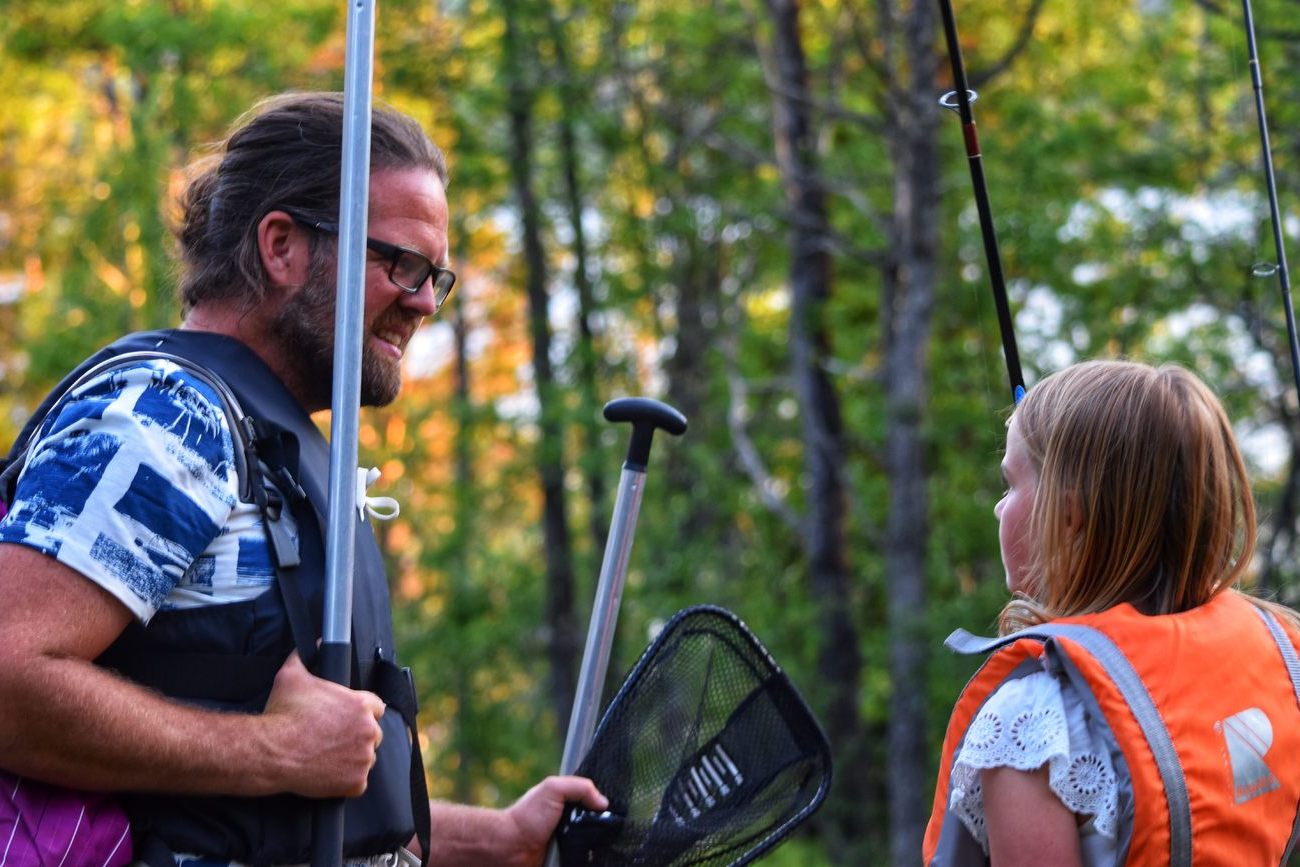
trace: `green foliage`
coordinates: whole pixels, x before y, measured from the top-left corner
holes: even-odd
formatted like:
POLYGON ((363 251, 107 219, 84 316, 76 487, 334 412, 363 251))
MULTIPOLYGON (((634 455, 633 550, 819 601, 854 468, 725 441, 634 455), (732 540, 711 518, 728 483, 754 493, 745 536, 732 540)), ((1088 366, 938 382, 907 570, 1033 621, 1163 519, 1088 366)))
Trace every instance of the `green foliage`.
MULTIPOLYGON (((427 327, 431 351, 396 407, 367 414, 363 452, 403 503, 402 518, 382 528, 404 656, 419 674, 426 761, 435 794, 488 804, 507 803, 557 764, 563 726, 548 705, 537 447, 506 109, 511 74, 527 82, 535 123, 533 147, 551 281, 554 351, 582 629, 602 556, 593 527, 607 526, 627 433, 596 420, 605 399, 651 393, 687 410, 691 430, 679 441, 660 435, 653 452, 611 672, 632 666, 655 625, 691 603, 723 604, 747 621, 820 711, 830 700, 818 666, 817 610, 797 522, 808 512, 801 419, 790 376, 788 209, 773 147, 769 22, 752 2, 516 2, 513 25, 532 47, 525 69, 502 68, 503 6, 486 0, 434 4, 391 0, 378 10, 376 93, 419 118, 449 153, 457 309, 468 329, 467 381, 459 383, 448 323, 427 327), (591 287, 589 342, 579 328, 576 262, 564 142, 572 141, 591 287), (604 480, 604 502, 591 501, 591 479, 604 480)), ((1295 410, 1275 282, 1248 276, 1252 263, 1273 258, 1241 28, 1235 17, 1181 0, 1045 5, 1016 59, 984 84, 976 107, 995 216, 1029 379, 1091 354, 1186 363, 1214 385, 1244 429, 1290 438, 1295 410)), ((0 301, 0 434, 9 437, 46 388, 77 359, 121 332, 176 321, 166 207, 184 165, 258 98, 286 88, 336 88, 342 83, 343 23, 337 4, 308 0, 278 3, 67 0, 60 3, 0 3, 0 301)), ((933 767, 946 711, 974 663, 934 652, 924 684, 890 683, 884 538, 888 507, 885 266, 894 230, 895 155, 885 134, 911 100, 939 113, 931 95, 912 92, 895 42, 906 4, 823 1, 803 6, 822 184, 829 197, 834 290, 819 314, 831 337, 826 359, 844 417, 849 604, 864 661, 859 704, 864 731, 883 733, 893 690, 922 691, 933 767)), ((937 295, 926 356, 930 391, 922 422, 929 495, 924 633, 933 648, 955 626, 991 633, 1006 593, 991 509, 1001 493, 997 466, 1009 400, 957 122, 941 127, 944 189, 937 295)), ((1294 225, 1300 121, 1300 41, 1271 33, 1260 44, 1284 205, 1294 225)), ((1030 3, 1021 0, 990 11, 959 4, 967 61, 977 75, 1017 43, 1030 3)), ((775 852, 769 864, 831 864, 826 842, 811 829, 775 852)), ((884 864, 886 806, 862 804, 861 850, 884 864)), ((1261 503, 1269 513, 1288 467, 1254 454, 1261 503)), ((1288 7, 1277 0, 1256 7, 1260 30, 1277 29, 1288 7)), ((1284 594, 1300 577, 1282 563, 1277 581, 1284 594)))

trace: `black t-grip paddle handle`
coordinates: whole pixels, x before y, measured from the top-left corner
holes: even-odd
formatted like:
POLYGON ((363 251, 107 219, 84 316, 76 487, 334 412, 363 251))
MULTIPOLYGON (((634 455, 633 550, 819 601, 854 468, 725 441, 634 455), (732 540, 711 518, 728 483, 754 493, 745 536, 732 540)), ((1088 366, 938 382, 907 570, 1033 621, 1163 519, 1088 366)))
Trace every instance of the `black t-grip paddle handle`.
POLYGON ((655 429, 661 429, 674 436, 679 436, 687 430, 687 420, 683 414, 674 408, 660 401, 643 397, 627 397, 608 402, 603 409, 604 418, 611 422, 625 422, 633 424, 633 431, 624 466, 625 468, 645 472, 655 429))

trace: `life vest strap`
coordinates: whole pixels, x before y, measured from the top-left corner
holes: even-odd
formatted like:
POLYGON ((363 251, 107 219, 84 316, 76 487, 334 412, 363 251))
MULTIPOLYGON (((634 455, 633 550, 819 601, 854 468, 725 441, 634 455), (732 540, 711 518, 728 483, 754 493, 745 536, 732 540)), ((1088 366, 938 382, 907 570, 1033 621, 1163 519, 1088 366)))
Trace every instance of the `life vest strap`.
POLYGON ((1149 692, 1129 660, 1112 640, 1098 629, 1080 624, 1045 623, 998 638, 980 638, 959 628, 945 642, 945 646, 959 654, 986 654, 1022 639, 1030 639, 1050 644, 1063 637, 1080 646, 1100 664, 1121 694, 1143 732, 1154 759, 1165 790, 1169 816, 1170 840, 1170 865, 1191 865, 1191 813, 1187 787, 1181 764, 1169 733, 1149 692))
MULTIPOLYGON (((1296 695, 1298 705, 1300 705, 1300 656, 1279 622, 1272 614, 1261 608, 1256 608, 1256 611, 1264 622, 1278 647, 1296 695)), ((1291 855, 1300 839, 1300 811, 1298 811, 1281 864, 1289 863, 1291 855)))

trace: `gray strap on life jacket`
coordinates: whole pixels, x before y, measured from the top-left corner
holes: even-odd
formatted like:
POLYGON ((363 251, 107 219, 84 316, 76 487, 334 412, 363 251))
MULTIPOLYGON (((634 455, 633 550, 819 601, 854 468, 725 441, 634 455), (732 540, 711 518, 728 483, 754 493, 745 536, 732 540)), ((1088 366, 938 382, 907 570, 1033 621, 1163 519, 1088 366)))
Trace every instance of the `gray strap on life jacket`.
MULTIPOLYGON (((158 349, 132 351, 110 356, 77 374, 67 376, 46 399, 37 411, 41 417, 30 420, 11 453, 8 465, 0 473, 0 499, 13 490, 44 420, 57 408, 64 398, 93 380, 110 372, 154 361, 171 362, 216 393, 232 439, 233 454, 240 500, 258 506, 277 566, 283 569, 293 568, 301 563, 297 544, 281 520, 283 503, 269 500, 257 448, 258 433, 233 392, 223 379, 207 367, 191 359, 158 349)), ((295 484, 293 478, 280 475, 274 480, 282 486, 295 484)))
POLYGON ((949 649, 962 654, 986 654, 1024 638, 1048 642, 1058 638, 1067 638, 1080 646, 1099 662, 1118 689, 1142 730, 1153 755, 1165 790, 1169 813, 1171 867, 1190 867, 1192 862, 1190 805, 1184 774, 1171 738, 1148 691, 1130 662, 1117 645, 1103 633, 1094 628, 1078 624, 1047 623, 998 638, 981 638, 959 628, 944 643, 949 649))
MULTIPOLYGON (((1260 608, 1255 608, 1272 636, 1280 652, 1296 695, 1298 705, 1300 705, 1300 657, 1290 639, 1276 618, 1269 612, 1260 608)), ((1285 852, 1280 863, 1284 866, 1288 863, 1300 837, 1300 811, 1298 811, 1285 852)))
POLYGON ((1256 608, 1257 612, 1267 627, 1279 649, 1296 695, 1298 705, 1300 705, 1300 657, 1282 626, 1272 614, 1262 609, 1256 608))

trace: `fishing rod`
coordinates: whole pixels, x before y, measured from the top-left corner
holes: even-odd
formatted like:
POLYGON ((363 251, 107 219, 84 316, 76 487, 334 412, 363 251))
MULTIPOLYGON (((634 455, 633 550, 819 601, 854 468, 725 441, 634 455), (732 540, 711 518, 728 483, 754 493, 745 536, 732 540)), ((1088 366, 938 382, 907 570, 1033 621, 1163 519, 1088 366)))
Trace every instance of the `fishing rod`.
POLYGON ((1018 404, 1025 392, 1025 388, 1014 331, 1014 324, 1006 289, 984 172, 981 152, 971 106, 979 95, 969 88, 961 52, 951 0, 939 0, 954 81, 955 90, 944 94, 939 101, 940 105, 959 114, 962 126, 966 151, 977 207, 990 280, 992 285, 1004 355, 1014 402, 1018 404))
POLYGON ((1290 280, 1285 251, 1283 229, 1278 200, 1263 92, 1262 78, 1257 48, 1255 28, 1250 0, 1242 0, 1250 68, 1262 153, 1262 158, 1269 203, 1277 263, 1256 263, 1251 272, 1257 276, 1271 276, 1275 271, 1279 279, 1281 296, 1286 319, 1292 370, 1297 390, 1297 399, 1300 400, 1300 341, 1297 337, 1297 329, 1291 294, 1290 280))

